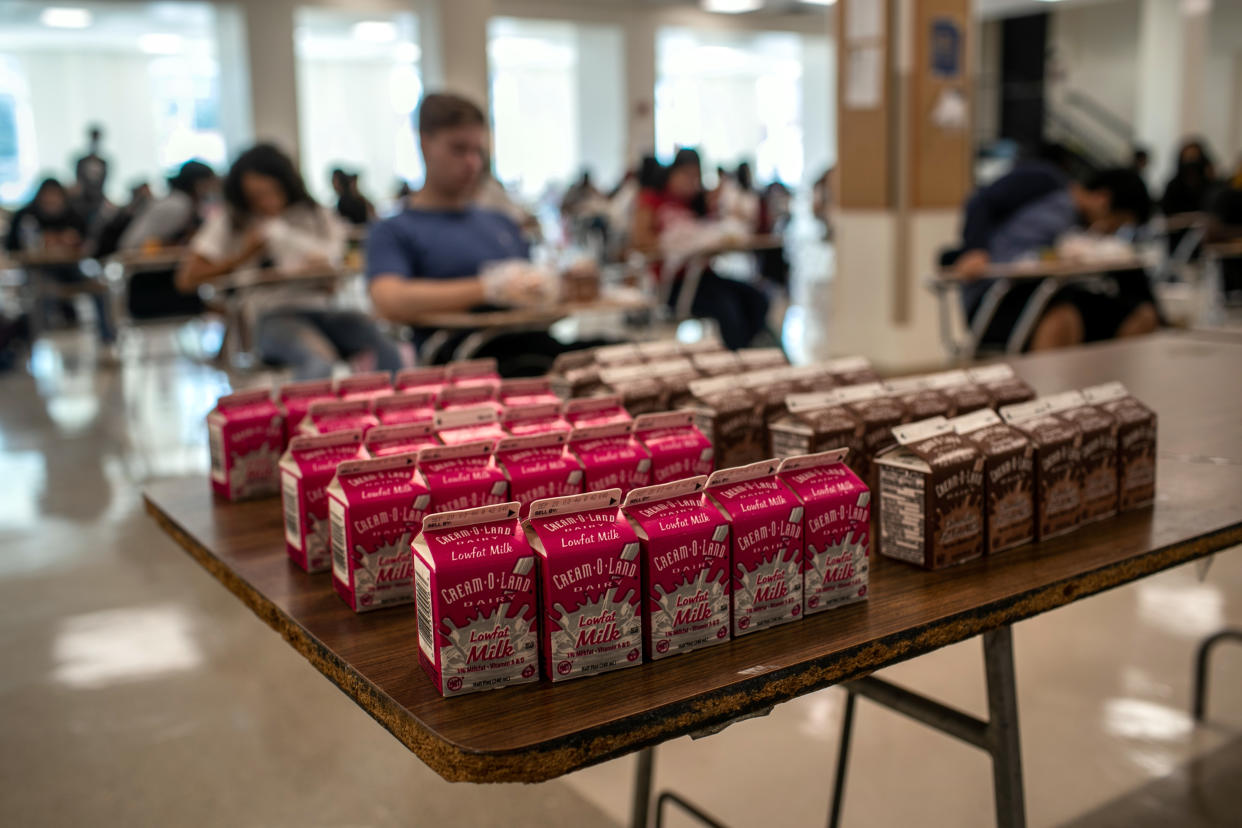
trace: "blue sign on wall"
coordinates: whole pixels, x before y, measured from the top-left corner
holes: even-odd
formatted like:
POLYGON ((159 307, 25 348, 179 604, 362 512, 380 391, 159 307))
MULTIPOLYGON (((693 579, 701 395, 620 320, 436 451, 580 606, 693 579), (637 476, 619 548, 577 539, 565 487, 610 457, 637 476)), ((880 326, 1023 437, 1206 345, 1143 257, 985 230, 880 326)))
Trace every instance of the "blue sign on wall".
POLYGON ((961 71, 961 60, 962 38, 961 29, 954 20, 946 18, 937 18, 932 22, 930 36, 931 71, 934 76, 945 78, 957 78, 961 71))

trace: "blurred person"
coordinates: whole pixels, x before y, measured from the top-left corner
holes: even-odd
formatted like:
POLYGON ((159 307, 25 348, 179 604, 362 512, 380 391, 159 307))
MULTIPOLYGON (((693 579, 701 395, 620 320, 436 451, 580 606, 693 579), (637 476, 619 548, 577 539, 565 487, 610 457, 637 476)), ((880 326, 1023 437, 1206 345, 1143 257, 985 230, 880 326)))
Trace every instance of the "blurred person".
POLYGON ((374 206, 360 191, 357 173, 349 173, 339 167, 331 171, 331 185, 337 198, 336 211, 341 218, 355 226, 363 226, 374 220, 376 213, 374 206))
POLYGON ((105 186, 109 169, 108 162, 101 154, 103 135, 102 127, 95 123, 88 128, 88 144, 86 152, 74 162, 75 179, 71 194, 71 200, 75 208, 86 223, 88 230, 93 230, 101 220, 103 211, 106 205, 105 186))
MULTIPOLYGON (((1240 157, 1234 172, 1213 197, 1210 203, 1207 242, 1234 242, 1242 239, 1242 157, 1240 157)), ((1231 304, 1238 302, 1242 295, 1242 257, 1233 256, 1220 259, 1222 287, 1231 304)))
POLYGON ((566 191, 561 201, 560 210, 564 216, 576 216, 579 211, 604 197, 592 182, 590 171, 584 169, 580 176, 566 191))
POLYGON ((826 169, 814 183, 812 189, 812 214, 824 224, 826 239, 831 239, 833 232, 833 225, 831 213, 833 208, 836 177, 836 166, 826 169))
POLYGON ((1167 216, 1202 211, 1206 206, 1209 195, 1215 181, 1215 165, 1205 143, 1199 139, 1188 139, 1179 149, 1175 173, 1167 183, 1160 203, 1161 211, 1167 216))
POLYGON ((1131 162, 1130 167, 1141 176, 1145 176, 1150 164, 1150 153, 1145 147, 1135 146, 1132 151, 1131 162))
POLYGON ((473 201, 479 207, 504 214, 517 224, 524 234, 537 241, 542 238, 542 229, 534 213, 519 203, 509 192, 492 170, 490 155, 485 160, 485 168, 476 185, 473 201))
MULTIPOLYGON (((291 159, 272 144, 258 144, 240 155, 228 172, 223 188, 225 209, 212 213, 189 242, 189 253, 176 274, 176 285, 182 292, 193 292, 200 286, 244 268, 269 266, 289 274, 339 265, 346 250, 345 226, 330 211, 314 202, 291 159)), ((362 359, 382 370, 394 371, 402 367, 399 352, 365 313, 329 308, 329 297, 293 285, 256 290, 247 297, 243 315, 253 321, 258 355, 267 363, 290 366, 298 379, 329 377, 337 359, 362 359)))
MULTIPOLYGON (((713 235, 702 179, 701 161, 695 149, 681 149, 663 173, 659 189, 646 188, 639 194, 630 243, 641 252, 661 256, 669 255, 669 233, 681 235, 703 230, 713 235)), ((696 316, 714 319, 719 326, 722 339, 730 349, 747 346, 765 327, 769 300, 753 285, 719 276, 709 266, 703 272, 690 311, 696 316)), ((669 301, 675 307, 683 285, 684 268, 674 274, 675 281, 669 301)))
MULTIPOLYGON (((1017 165, 1013 171, 977 191, 967 202, 962 247, 952 265, 957 276, 967 282, 961 293, 968 322, 972 321, 994 280, 985 277, 992 263, 1007 263, 1042 254, 1075 230, 1084 229, 1099 237, 1116 236, 1148 222, 1152 207, 1144 182, 1133 170, 1120 168, 1093 173, 1084 183, 1072 182, 1057 165, 1038 160, 1017 165)), ((1045 306, 1025 347, 1031 350, 1042 350, 1113 338, 1140 335, 1155 331, 1161 322, 1145 272, 1127 272, 1098 276, 1099 290, 1087 283, 1064 285, 1045 306)), ((1005 345, 1039 282, 1035 280, 1014 285, 1003 298, 981 340, 984 344, 1005 345)))
POLYGON ((718 188, 718 213, 725 218, 733 218, 740 222, 752 233, 758 230, 760 206, 760 199, 754 188, 753 176, 749 162, 741 162, 733 176, 723 178, 718 188))
POLYGON ((120 238, 120 250, 134 250, 181 245, 187 243, 203 222, 208 205, 217 197, 220 187, 219 179, 212 167, 192 159, 184 163, 175 175, 168 179, 168 195, 152 202, 143 210, 139 212, 120 238))
POLYGON ((118 208, 103 226, 95 245, 94 254, 95 258, 106 258, 117 252, 122 236, 136 217, 147 209, 155 201, 150 185, 144 180, 133 185, 130 189, 130 199, 128 203, 118 208))

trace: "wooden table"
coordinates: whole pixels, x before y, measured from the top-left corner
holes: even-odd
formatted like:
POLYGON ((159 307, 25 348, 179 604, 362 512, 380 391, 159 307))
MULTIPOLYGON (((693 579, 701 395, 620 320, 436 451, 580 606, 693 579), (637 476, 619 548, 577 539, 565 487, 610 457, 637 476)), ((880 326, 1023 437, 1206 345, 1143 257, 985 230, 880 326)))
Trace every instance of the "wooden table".
MULTIPOLYGON (((155 482, 145 490, 147 509, 162 528, 241 600, 431 768, 452 782, 540 781, 758 712, 805 693, 866 676, 872 671, 983 633, 1006 635, 1012 623, 1242 542, 1242 394, 1236 380, 1242 344, 1164 334, 1016 359, 1017 372, 1045 393, 1118 379, 1159 412, 1158 503, 1060 538, 934 573, 875 556, 868 601, 669 660, 554 686, 545 682, 452 699, 441 699, 417 663, 416 622, 412 606, 355 616, 333 592, 327 575, 306 576, 285 558, 279 502, 272 500, 231 505, 214 501, 205 478, 155 482)), ((645 821, 648 802, 640 775, 641 815, 645 821)), ((644 753, 647 776, 650 785, 650 753, 644 753)), ((1011 749, 1017 748, 1015 719, 1011 749)))

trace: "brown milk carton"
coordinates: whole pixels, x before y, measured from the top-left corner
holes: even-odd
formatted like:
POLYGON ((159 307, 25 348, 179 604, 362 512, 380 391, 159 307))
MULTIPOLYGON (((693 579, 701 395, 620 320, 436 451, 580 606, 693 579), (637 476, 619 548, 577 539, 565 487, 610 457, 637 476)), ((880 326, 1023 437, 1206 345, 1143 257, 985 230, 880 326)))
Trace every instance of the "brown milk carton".
POLYGON ((898 444, 877 457, 880 545, 880 554, 931 569, 937 569, 969 561, 984 555, 984 457, 973 444, 958 434, 942 416, 927 421, 896 427, 895 434, 898 444))
POLYGON ((622 506, 642 545, 642 564, 644 592, 643 631, 645 654, 654 661, 729 640, 731 627, 730 600, 731 592, 729 522, 703 495, 707 477, 701 476, 631 491, 622 506))
POLYGON ((906 410, 905 422, 916 422, 939 416, 946 417, 951 413, 952 405, 949 399, 938 390, 930 387, 926 378, 921 376, 890 380, 883 384, 889 394, 899 400, 906 410))
POLYGON ((517 516, 517 503, 509 503, 425 517, 422 531, 411 544, 420 663, 443 697, 538 681, 538 616, 534 556, 517 516))
POLYGON ((950 412, 945 416, 958 416, 991 407, 991 396, 980 386, 972 382, 965 370, 951 370, 925 376, 927 386, 942 393, 949 401, 950 412))
POLYGON ((280 490, 279 463, 284 432, 283 422, 269 389, 262 388, 222 396, 207 417, 211 467, 210 478, 213 490, 219 496, 231 501, 275 495, 280 490))
POLYGON ((298 434, 300 424, 307 414, 311 403, 322 400, 332 400, 336 398, 332 380, 312 380, 285 384, 279 389, 277 400, 277 404, 284 423, 284 440, 286 447, 291 439, 298 434))
POLYGON ((803 507, 798 498, 776 475, 779 462, 768 460, 746 466, 714 472, 707 480, 706 491, 709 498, 729 521, 732 540, 731 547, 732 633, 735 637, 779 624, 800 619, 803 611, 803 507))
POLYGON ((678 342, 678 349, 683 356, 692 358, 696 355, 721 352, 726 350, 723 342, 713 334, 691 343, 678 342))
POLYGON ((653 377, 649 366, 641 364, 616 367, 601 368, 600 376, 608 390, 618 396, 626 410, 633 416, 661 410, 664 398, 664 390, 660 383, 653 377))
POLYGON ((789 363, 782 349, 775 347, 765 348, 742 348, 736 351, 743 371, 752 371, 786 367, 789 363))
POLYGON ((386 426, 429 420, 435 415, 435 395, 429 391, 415 391, 413 392, 399 392, 392 395, 375 399, 372 406, 373 413, 380 424, 386 426))
MULTIPOLYGON (((568 399, 591 396, 604 393, 605 389, 599 377, 599 366, 590 361, 586 364, 565 368, 562 372, 557 372, 554 365, 553 373, 549 377, 551 390, 561 399, 568 399)), ((569 353, 592 360, 593 357, 589 351, 584 350, 569 353)))
POLYGON ((370 400, 363 398, 351 400, 318 401, 311 404, 306 415, 299 427, 301 434, 318 435, 341 431, 358 430, 365 435, 372 427, 378 425, 378 421, 372 413, 370 400))
POLYGON ((778 458, 820 453, 837 448, 849 449, 848 457, 858 458, 862 452, 862 420, 840 403, 839 388, 832 391, 794 394, 786 396, 786 413, 776 415, 768 424, 771 441, 771 455, 778 458))
POLYGON ((647 368, 651 375, 660 385, 662 394, 660 410, 676 410, 688 407, 691 399, 689 384, 701 377, 687 358, 676 358, 657 363, 648 363, 647 368))
POLYGON ((1082 493, 1081 430, 1074 424, 1049 413, 1049 407, 1045 398, 1004 407, 998 412, 1006 422, 1022 431, 1031 439, 1035 452, 1035 474, 1036 540, 1043 540, 1073 531, 1080 525, 1082 517, 1082 493))
POLYGON ((698 380, 690 384, 692 399, 691 405, 696 411, 696 423, 701 431, 713 445, 717 468, 727 468, 754 462, 768 454, 765 425, 761 419, 761 407, 755 395, 741 385, 740 378, 734 374, 698 380))
POLYGON ((570 448, 578 458, 584 469, 584 491, 588 492, 618 488, 625 494, 632 489, 648 486, 651 476, 651 455, 633 435, 633 421, 606 425, 575 428, 570 435, 570 448))
POLYGON ((881 383, 866 383, 838 389, 833 392, 841 403, 862 422, 862 443, 860 455, 855 462, 854 467, 865 482, 872 484, 874 457, 896 444, 893 428, 906 421, 906 409, 899 399, 888 396, 881 383))
POLYGON ((734 351, 717 351, 693 355, 691 359, 692 366, 704 377, 712 377, 740 373, 743 369, 740 359, 734 351))
POLYGON ((571 399, 565 402, 563 408, 563 417, 573 427, 586 427, 630 422, 632 417, 622 404, 620 397, 614 393, 602 396, 571 399))
POLYGON ((995 554, 1033 541, 1035 533, 1035 481, 1033 444, 1024 433, 1008 425, 992 409, 984 408, 949 420, 955 431, 974 444, 984 456, 986 554, 995 554))
POLYGON ((388 426, 376 426, 368 431, 364 440, 364 446, 367 456, 373 458, 416 452, 423 448, 432 447, 440 444, 435 435, 434 422, 429 419, 421 422, 413 422, 388 426))
POLYGON ((847 356, 830 360, 825 363, 835 385, 841 386, 880 382, 880 378, 872 366, 869 360, 861 356, 847 356))
POLYGON ((992 407, 998 410, 1002 407, 1030 401, 1036 397, 1034 390, 1026 383, 1016 376, 1011 366, 1004 364, 992 364, 968 370, 967 374, 970 380, 984 389, 990 395, 992 407))
POLYGON ((330 567, 328 487, 342 462, 362 457, 362 434, 356 430, 317 436, 298 436, 293 439, 280 462, 286 552, 291 560, 304 570, 311 573, 327 571, 330 567))
POLYGON ((541 609, 544 674, 554 682, 640 665, 642 633, 641 579, 638 536, 620 512, 621 495, 618 488, 535 502, 526 525, 527 537, 536 553, 541 609))
POLYGON ((632 342, 595 348, 593 353, 595 362, 601 369, 606 368, 640 364, 643 360, 636 346, 632 342))
POLYGON ((484 407, 492 408, 499 414, 501 407, 496 398, 498 383, 482 379, 473 383, 446 387, 438 395, 436 401, 437 408, 442 411, 454 411, 484 407))
POLYGON ((495 358, 484 358, 480 359, 453 362, 448 364, 445 369, 445 379, 449 385, 473 385, 477 384, 494 385, 500 381, 497 362, 495 358))
POLYGON ((548 433, 501 439, 496 444, 495 457, 509 483, 509 498, 521 504, 521 516, 525 517, 529 511, 530 504, 537 500, 560 497, 581 493, 583 489, 583 468, 577 457, 568 451, 568 431, 554 431, 548 433))
POLYGON ((1115 417, 1118 422, 1118 447, 1119 508, 1123 511, 1144 507, 1153 503, 1155 498, 1157 414, 1132 396, 1121 383, 1113 382, 1083 390, 1086 400, 1115 417))
POLYGON ((372 400, 394 393, 391 376, 386 372, 380 371, 355 374, 341 378, 336 381, 336 393, 342 400, 372 400))
POLYGON ((435 426, 439 440, 446 445, 456 445, 484 440, 493 441, 509 436, 500 424, 498 408, 494 405, 481 406, 437 412, 434 419, 435 426))
POLYGON ((796 386, 795 393, 812 393, 832 390, 835 386, 831 371, 822 363, 802 366, 792 366, 783 370, 794 379, 796 386))
POLYGON ((770 436, 766 432, 766 424, 772 419, 786 410, 785 401, 790 394, 799 393, 803 388, 797 369, 786 366, 753 371, 741 376, 741 383, 756 399, 760 409, 760 417, 765 429, 764 439, 766 445, 770 445, 770 436))
POLYGON ((711 473, 714 469, 714 452, 710 442, 694 424, 695 411, 684 410, 655 414, 643 415, 635 419, 634 428, 635 436, 651 455, 651 481, 653 485, 711 473))
POLYGON ((502 470, 494 462, 492 440, 448 446, 426 448, 419 451, 415 483, 429 491, 431 498, 427 511, 433 513, 475 508, 509 502, 507 481, 502 470))
POLYGON ((803 611, 813 613, 866 599, 868 590, 870 547, 870 490, 844 462, 846 449, 838 449, 818 454, 786 458, 780 462, 778 477, 798 498, 804 508, 804 568, 803 611))
POLYGON ((679 341, 669 339, 637 343, 636 348, 640 358, 646 363, 661 364, 673 360, 685 358, 679 341))
POLYGON ((1114 416, 1101 408, 1088 404, 1080 392, 1072 391, 1050 396, 1051 411, 1061 418, 1075 424, 1082 433, 1081 458, 1083 469, 1082 485, 1083 523, 1093 522, 1115 516, 1118 511, 1119 494, 1118 487, 1118 421, 1114 416))
POLYGON ((409 551, 411 541, 419 532, 431 500, 429 492, 414 476, 416 453, 366 460, 354 460, 341 463, 328 489, 333 587, 351 609, 360 612, 408 603, 414 601, 413 574, 409 551))
POLYGON ((501 404, 506 407, 551 403, 560 404, 561 400, 551 389, 551 384, 548 377, 529 378, 502 380, 498 389, 498 399, 501 404))
POLYGON ((443 389, 447 383, 444 366, 433 366, 405 370, 398 372, 394 380, 394 388, 399 392, 411 392, 415 391, 431 393, 433 397, 443 389))

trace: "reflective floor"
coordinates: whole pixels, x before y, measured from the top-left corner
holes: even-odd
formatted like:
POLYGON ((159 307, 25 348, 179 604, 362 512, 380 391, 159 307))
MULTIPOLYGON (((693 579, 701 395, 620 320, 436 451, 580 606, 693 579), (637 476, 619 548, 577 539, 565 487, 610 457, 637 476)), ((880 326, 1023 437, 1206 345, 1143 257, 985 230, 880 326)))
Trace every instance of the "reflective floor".
MULTIPOLYGON (((155 477, 207 473, 202 417, 230 382, 221 372, 178 357, 167 335, 150 335, 115 369, 97 370, 89 338, 68 333, 38 346, 30 370, 0 374, 0 595, 0 723, 4 749, 0 754, 0 823, 10 825, 586 826, 625 823, 633 761, 628 757, 540 786, 452 786, 437 778, 158 531, 141 510, 140 486, 155 477)), ((1242 549, 1220 554, 1205 575, 1192 564, 1098 596, 1014 627, 1029 820, 1032 826, 1218 826, 1242 824, 1242 647, 1222 647, 1214 665, 1208 723, 1195 727, 1188 715, 1192 656, 1197 639, 1227 624, 1242 626, 1242 549)), ((831 689, 805 697, 704 740, 681 739, 659 749, 656 760, 656 787, 675 787, 734 826, 823 825, 843 694, 831 689)), ((861 700, 844 814, 846 826, 990 826, 990 765, 983 754, 861 700)), ((972 640, 885 671, 887 676, 981 716, 985 714, 981 646, 972 640)), ((693 825, 678 815, 667 825, 693 825)))

